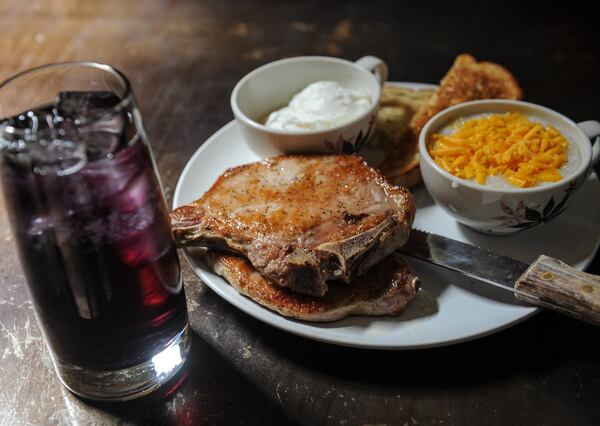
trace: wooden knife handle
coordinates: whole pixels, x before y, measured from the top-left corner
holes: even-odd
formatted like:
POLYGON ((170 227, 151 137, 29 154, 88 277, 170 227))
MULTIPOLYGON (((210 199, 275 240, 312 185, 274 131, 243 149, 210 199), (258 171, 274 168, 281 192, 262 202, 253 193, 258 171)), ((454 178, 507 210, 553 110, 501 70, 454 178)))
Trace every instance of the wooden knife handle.
POLYGON ((595 325, 600 326, 600 277, 576 270, 563 262, 545 255, 541 255, 516 282, 515 287, 521 293, 515 293, 516 297, 529 303, 545 307, 595 325))

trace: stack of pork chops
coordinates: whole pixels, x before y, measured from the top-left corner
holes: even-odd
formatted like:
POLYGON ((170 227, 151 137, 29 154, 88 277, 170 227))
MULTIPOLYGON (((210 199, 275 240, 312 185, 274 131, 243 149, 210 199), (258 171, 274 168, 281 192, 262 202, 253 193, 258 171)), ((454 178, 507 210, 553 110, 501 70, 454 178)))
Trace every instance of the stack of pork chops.
POLYGON ((407 189, 390 184, 377 170, 370 167, 360 157, 341 155, 287 155, 228 169, 199 200, 174 210, 170 216, 175 239, 180 246, 197 246, 207 265, 239 291, 261 304, 286 316, 311 321, 332 321, 352 314, 365 315, 398 315, 416 294, 418 280, 404 262, 392 253, 407 241, 415 212, 414 199, 407 189))
MULTIPOLYGON (((414 199, 406 189, 391 184, 377 171, 356 156, 292 155, 279 157, 230 169, 223 174, 201 199, 173 211, 171 218, 175 238, 180 245, 204 247, 201 253, 208 266, 231 283, 239 292, 284 315, 311 321, 335 320, 351 314, 372 315, 398 315, 415 295, 418 281, 404 262, 392 253, 406 242, 415 212, 414 199)), ((436 91, 410 91, 399 89, 385 89, 377 119, 379 127, 372 147, 382 149, 385 155, 376 165, 391 181, 404 185, 415 185, 421 180, 417 144, 419 133, 427 121, 438 112, 453 105, 471 100, 495 98, 521 99, 522 91, 512 74, 500 65, 489 62, 478 62, 472 55, 464 54, 458 56, 436 91)))

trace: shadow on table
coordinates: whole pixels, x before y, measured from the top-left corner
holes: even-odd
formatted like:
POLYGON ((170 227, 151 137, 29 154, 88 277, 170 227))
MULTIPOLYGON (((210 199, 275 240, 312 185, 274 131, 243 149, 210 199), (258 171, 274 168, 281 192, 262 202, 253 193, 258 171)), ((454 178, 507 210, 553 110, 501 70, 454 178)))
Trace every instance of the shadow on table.
MULTIPOLYGON (((405 387, 420 388, 469 387, 497 382, 514 377, 537 377, 563 367, 574 359, 596 359, 600 354, 600 329, 596 327, 550 312, 543 312, 521 323, 500 332, 471 341, 444 347, 417 350, 397 351, 382 351, 351 348, 326 344, 295 336, 268 326, 236 309, 228 309, 234 323, 243 324, 252 335, 260 335, 261 345, 272 365, 284 364, 287 371, 303 371, 308 383, 328 382, 327 377, 346 382, 350 387, 363 385, 394 386, 396 392, 405 387)), ((280 377, 271 377, 272 383, 256 383, 262 387, 273 387, 280 381, 280 377)), ((241 371, 251 377, 259 372, 262 378, 271 376, 269 371, 248 373, 241 371)), ((258 369, 265 367, 254 363, 253 368, 258 369)))
POLYGON ((467 386, 494 382, 519 375, 538 376, 568 362, 574 358, 589 357, 594 358, 599 355, 598 341, 600 334, 598 328, 547 312, 543 312, 526 321, 507 330, 472 341, 445 347, 405 351, 379 351, 339 347, 306 340, 277 331, 278 336, 269 340, 270 347, 291 362, 323 374, 354 382, 415 387, 436 387, 467 386))
POLYGON ((234 369, 232 369, 230 363, 204 342, 193 331, 191 352, 185 367, 177 376, 150 395, 131 401, 111 403, 85 400, 85 403, 117 417, 120 421, 137 424, 172 424, 183 425, 218 424, 237 424, 242 419, 250 419, 264 425, 290 423, 280 407, 271 402, 260 390, 234 369))

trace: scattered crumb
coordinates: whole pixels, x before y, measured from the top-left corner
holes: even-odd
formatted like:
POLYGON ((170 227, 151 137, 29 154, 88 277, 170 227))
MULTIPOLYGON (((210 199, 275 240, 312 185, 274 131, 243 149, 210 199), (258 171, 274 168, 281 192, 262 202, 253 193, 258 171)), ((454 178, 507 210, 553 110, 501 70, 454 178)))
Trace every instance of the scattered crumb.
POLYGON ((244 359, 248 359, 252 357, 252 352, 249 350, 253 347, 249 346, 246 346, 248 347, 243 348, 242 353, 242 358, 244 359))

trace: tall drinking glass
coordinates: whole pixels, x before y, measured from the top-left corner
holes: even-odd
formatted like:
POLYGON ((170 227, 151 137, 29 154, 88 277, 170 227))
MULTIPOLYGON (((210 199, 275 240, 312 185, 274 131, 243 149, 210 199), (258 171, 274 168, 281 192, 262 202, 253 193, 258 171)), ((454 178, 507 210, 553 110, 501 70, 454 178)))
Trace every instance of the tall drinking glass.
POLYGON ((75 393, 87 398, 105 400, 123 400, 145 395, 171 379, 184 364, 190 348, 187 312, 179 262, 170 230, 166 205, 148 142, 129 82, 121 72, 107 65, 85 62, 74 62, 43 66, 18 74, 0 85, 0 179, 16 245, 38 318, 58 375, 65 386, 75 393))

